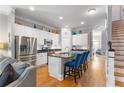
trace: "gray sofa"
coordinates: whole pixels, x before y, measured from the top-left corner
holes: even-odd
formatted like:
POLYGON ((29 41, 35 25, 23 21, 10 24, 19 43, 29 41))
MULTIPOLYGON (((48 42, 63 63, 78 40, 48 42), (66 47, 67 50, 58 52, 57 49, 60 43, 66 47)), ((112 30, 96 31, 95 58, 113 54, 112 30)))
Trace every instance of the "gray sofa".
MULTIPOLYGON (((29 66, 24 69, 24 70, 18 78, 12 82, 6 85, 5 87, 36 87, 36 67, 31 65, 29 65, 29 66)), ((12 63, 20 64, 21 62, 20 63, 16 60, 9 57, 0 57, 0 68, 1 66, 0 70, 3 71, 2 69, 3 69, 6 64, 14 64, 12 63)))
POLYGON ((25 70, 18 79, 14 81, 5 87, 36 87, 36 76, 35 67, 33 66, 31 66, 25 69, 25 70))

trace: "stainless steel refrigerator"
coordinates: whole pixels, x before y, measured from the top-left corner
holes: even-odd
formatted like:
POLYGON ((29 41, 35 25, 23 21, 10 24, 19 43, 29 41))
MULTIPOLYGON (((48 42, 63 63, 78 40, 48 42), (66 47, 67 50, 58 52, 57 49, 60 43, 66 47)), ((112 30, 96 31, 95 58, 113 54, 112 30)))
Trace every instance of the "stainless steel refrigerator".
POLYGON ((37 51, 37 39, 32 37, 19 36, 15 36, 15 58, 20 61, 26 62, 30 62, 31 64, 35 64, 36 57, 37 51))

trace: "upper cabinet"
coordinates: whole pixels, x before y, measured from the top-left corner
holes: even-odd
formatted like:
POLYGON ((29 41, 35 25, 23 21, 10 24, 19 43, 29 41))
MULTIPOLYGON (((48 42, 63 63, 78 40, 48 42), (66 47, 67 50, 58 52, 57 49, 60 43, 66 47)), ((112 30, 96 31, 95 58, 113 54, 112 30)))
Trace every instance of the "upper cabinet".
POLYGON ((52 40, 52 47, 57 48, 59 47, 59 36, 61 35, 53 33, 41 30, 33 28, 30 27, 17 24, 15 24, 15 35, 20 36, 34 37, 37 38, 37 45, 39 46, 44 45, 44 39, 48 40, 52 40))
POLYGON ((78 34, 72 35, 72 45, 76 47, 76 48, 83 49, 88 49, 88 33, 81 33, 83 34, 78 34))

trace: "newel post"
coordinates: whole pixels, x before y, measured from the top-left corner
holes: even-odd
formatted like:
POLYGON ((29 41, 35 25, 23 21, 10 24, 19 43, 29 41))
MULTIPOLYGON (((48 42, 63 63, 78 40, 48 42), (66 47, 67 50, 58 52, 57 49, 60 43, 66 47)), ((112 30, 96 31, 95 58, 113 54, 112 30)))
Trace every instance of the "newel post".
POLYGON ((108 87, 114 87, 115 86, 115 82, 114 69, 114 65, 115 55, 115 51, 116 50, 112 49, 112 45, 111 41, 108 42, 109 50, 108 49, 107 54, 106 67, 106 78, 107 76, 106 85, 108 87))

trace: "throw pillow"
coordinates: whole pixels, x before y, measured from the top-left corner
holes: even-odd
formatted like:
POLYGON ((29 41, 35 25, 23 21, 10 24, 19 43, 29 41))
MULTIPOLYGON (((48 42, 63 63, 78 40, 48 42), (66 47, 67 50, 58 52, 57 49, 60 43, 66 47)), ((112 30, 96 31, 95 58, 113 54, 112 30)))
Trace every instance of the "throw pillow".
POLYGON ((28 66, 29 68, 29 64, 22 62, 16 62, 18 63, 13 63, 12 65, 14 73, 14 77, 13 75, 14 80, 18 79, 19 77, 24 71, 28 66))
POLYGON ((5 68, 0 70, 2 70, 0 76, 0 87, 2 87, 6 85, 7 85, 13 81, 13 70, 11 65, 9 64, 8 64, 4 67, 5 68))

